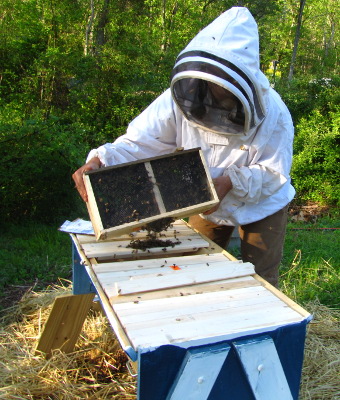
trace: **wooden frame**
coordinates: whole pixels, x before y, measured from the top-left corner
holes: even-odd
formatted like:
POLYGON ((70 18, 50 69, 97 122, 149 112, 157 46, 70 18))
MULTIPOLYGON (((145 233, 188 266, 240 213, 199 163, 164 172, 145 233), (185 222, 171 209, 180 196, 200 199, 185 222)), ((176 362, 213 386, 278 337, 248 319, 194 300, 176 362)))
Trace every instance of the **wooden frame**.
MULTIPOLYGON (((87 206, 90 218, 96 235, 96 239, 100 240, 123 234, 129 233, 139 227, 162 218, 182 218, 203 212, 215 206, 219 201, 216 191, 202 152, 200 149, 191 149, 161 156, 99 169, 94 171, 89 171, 85 173, 84 180, 88 195, 88 201, 87 206), (136 217, 131 215, 131 210, 128 218, 132 218, 132 221, 126 222, 113 226, 108 226, 104 224, 105 215, 102 204, 98 204, 102 200, 94 188, 94 176, 100 182, 102 174, 116 176, 126 171, 127 168, 138 168, 142 166, 140 170, 147 178, 148 189, 142 189, 136 185, 136 198, 141 196, 142 191, 143 201, 138 203, 136 199, 136 209, 142 203, 151 203, 156 211, 146 217, 139 218, 138 213, 136 217), (200 174, 201 178, 200 182, 204 198, 204 201, 197 199, 197 195, 189 196, 196 191, 189 179, 178 179, 172 174, 179 173, 182 175, 189 172, 176 170, 176 163, 182 162, 185 157, 190 157, 196 162, 197 170, 195 168, 195 174, 200 174), (184 207, 180 205, 174 209, 169 206, 169 197, 176 197, 176 192, 178 196, 186 196, 190 205, 184 207), (162 177, 158 176, 157 165, 162 160, 167 161, 166 159, 170 160, 173 171, 168 171, 162 177), (174 181, 178 186, 173 190, 169 189, 174 186, 174 181), (185 180, 185 190, 180 186, 185 180)), ((108 215, 115 212, 114 206, 107 199, 108 215)), ((122 191, 121 187, 116 188, 112 184, 112 193, 116 191, 122 191)), ((137 179, 137 176, 132 176, 131 179, 137 179)))

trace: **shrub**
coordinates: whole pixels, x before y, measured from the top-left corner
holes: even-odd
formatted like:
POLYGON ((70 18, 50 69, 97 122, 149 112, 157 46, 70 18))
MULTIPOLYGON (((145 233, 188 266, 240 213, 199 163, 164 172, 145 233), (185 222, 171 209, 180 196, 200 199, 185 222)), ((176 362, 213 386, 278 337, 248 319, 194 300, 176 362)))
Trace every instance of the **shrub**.
POLYGON ((317 110, 312 113, 310 117, 302 118, 296 128, 296 136, 294 144, 294 152, 292 172, 293 183, 297 191, 297 196, 302 200, 308 200, 317 201, 323 204, 340 204, 340 187, 339 172, 338 168, 340 160, 340 155, 339 151, 340 143, 339 127, 340 117, 339 108, 336 112, 331 112, 327 115, 323 115, 317 110))
POLYGON ((79 201, 71 176, 77 165, 81 165, 81 157, 84 152, 81 146, 81 139, 82 133, 79 126, 69 125, 62 125, 58 119, 52 117, 45 121, 33 120, 18 122, 13 120, 7 124, 2 124, 0 138, 2 150, 2 158, 0 164, 1 183, 0 188, 0 200, 1 204, 0 217, 4 220, 18 221, 24 218, 30 218, 46 222, 73 215, 82 205, 79 201))

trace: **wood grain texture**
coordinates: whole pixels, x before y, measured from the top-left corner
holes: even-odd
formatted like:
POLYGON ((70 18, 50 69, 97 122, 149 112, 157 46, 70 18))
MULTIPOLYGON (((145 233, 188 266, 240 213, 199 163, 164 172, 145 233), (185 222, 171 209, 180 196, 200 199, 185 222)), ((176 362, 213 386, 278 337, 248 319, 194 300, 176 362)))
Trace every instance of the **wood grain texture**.
MULTIPOLYGON (((197 284, 216 281, 250 275, 255 273, 253 265, 250 263, 229 262, 227 268, 224 262, 220 263, 215 263, 208 266, 205 264, 200 264, 174 271, 169 269, 163 270, 158 273, 139 275, 128 280, 124 280, 115 282, 115 291, 114 295, 125 295, 135 293, 139 293, 167 288, 180 287, 197 284)), ((105 281, 101 283, 105 286, 105 281)))
POLYGON ((93 303, 94 294, 89 294, 64 296, 55 299, 52 310, 46 323, 42 334, 39 340, 36 350, 39 352, 45 353, 48 358, 50 356, 52 351, 59 348, 62 351, 68 353, 72 351, 81 331, 85 319, 93 303))

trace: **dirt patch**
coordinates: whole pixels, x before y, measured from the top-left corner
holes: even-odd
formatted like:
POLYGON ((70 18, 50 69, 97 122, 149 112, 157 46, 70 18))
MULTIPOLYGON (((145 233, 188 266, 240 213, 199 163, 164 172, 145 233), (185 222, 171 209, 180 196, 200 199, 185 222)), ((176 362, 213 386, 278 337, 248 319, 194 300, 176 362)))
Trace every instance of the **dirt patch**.
POLYGON ((332 208, 328 206, 322 205, 318 203, 309 202, 303 205, 292 202, 290 206, 289 211, 290 220, 293 222, 301 221, 305 222, 314 223, 320 218, 331 215, 332 211, 332 208))
POLYGON ((2 295, 0 297, 0 315, 1 315, 7 310, 16 305, 22 298, 22 297, 32 289, 32 285, 28 285, 16 286, 12 285, 5 288, 2 295))

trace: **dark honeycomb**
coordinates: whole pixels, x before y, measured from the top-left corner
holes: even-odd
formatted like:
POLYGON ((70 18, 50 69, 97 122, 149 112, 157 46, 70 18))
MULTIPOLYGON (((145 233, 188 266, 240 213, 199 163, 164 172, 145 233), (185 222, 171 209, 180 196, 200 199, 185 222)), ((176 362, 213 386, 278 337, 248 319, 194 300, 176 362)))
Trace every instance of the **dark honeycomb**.
POLYGON ((159 210, 153 192, 153 186, 143 163, 139 164, 132 164, 121 167, 97 170, 92 173, 88 173, 104 229, 136 221, 159 214, 159 210))
POLYGON ((169 212, 210 201, 212 196, 209 188, 206 173, 198 152, 189 152, 184 154, 178 153, 166 158, 154 159, 151 163, 158 186, 160 192, 167 212, 169 212))

